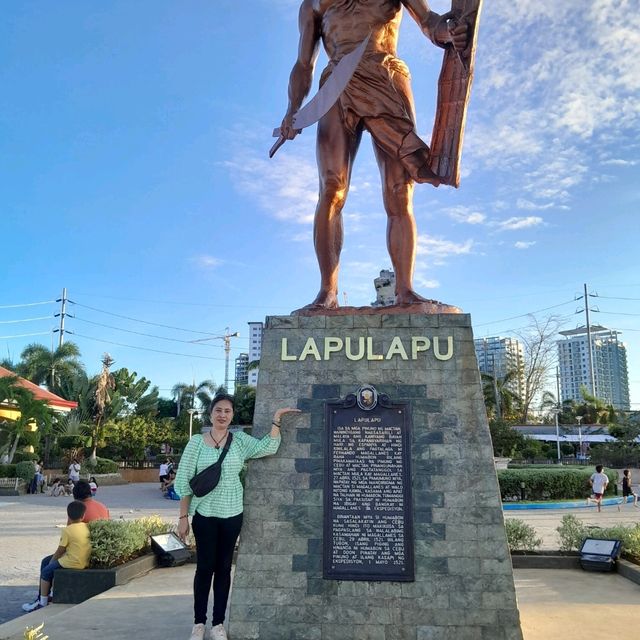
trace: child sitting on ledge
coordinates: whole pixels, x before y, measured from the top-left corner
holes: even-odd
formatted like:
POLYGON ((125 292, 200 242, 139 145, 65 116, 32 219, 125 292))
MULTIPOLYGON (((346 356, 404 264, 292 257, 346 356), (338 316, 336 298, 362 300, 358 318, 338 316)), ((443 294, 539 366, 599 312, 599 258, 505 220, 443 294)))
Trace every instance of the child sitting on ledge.
POLYGON ((86 508, 84 502, 73 500, 67 507, 68 523, 61 533, 59 545, 54 554, 46 557, 41 561, 39 595, 33 602, 23 604, 22 609, 27 612, 42 608, 48 605, 51 586, 56 569, 62 568, 75 569, 83 569, 88 566, 91 553, 91 548, 88 525, 82 521, 86 508))

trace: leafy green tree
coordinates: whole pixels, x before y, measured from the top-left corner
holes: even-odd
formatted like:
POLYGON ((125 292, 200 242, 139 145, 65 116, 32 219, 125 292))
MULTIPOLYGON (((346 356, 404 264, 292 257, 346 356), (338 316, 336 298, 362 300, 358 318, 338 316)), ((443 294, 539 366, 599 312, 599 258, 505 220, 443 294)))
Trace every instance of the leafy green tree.
POLYGON ((158 422, 147 416, 137 415, 129 415, 125 417, 110 421, 105 426, 105 439, 110 449, 118 452, 122 458, 144 459, 146 447, 158 448, 161 443, 170 441, 172 437, 170 425, 163 421, 158 422))
POLYGON ((509 425, 502 421, 493 420, 489 423, 495 457, 517 457, 518 452, 523 450, 527 443, 527 441, 523 435, 515 430, 509 425))
POLYGON ((234 399, 234 404, 235 408, 234 415, 234 422, 241 425, 248 425, 253 424, 253 419, 255 407, 256 393, 255 388, 247 385, 238 385, 235 390, 234 399))
POLYGON ((80 349, 74 342, 66 342, 53 351, 42 345, 34 343, 27 346, 21 353, 21 362, 18 366, 17 374, 39 385, 46 384, 50 391, 62 396, 65 382, 84 372, 84 368, 80 361, 80 349))
POLYGON ((126 414, 134 413, 138 415, 142 415, 152 417, 157 414, 159 392, 157 387, 151 387, 151 382, 144 377, 138 378, 137 372, 131 372, 126 368, 122 368, 114 372, 115 389, 123 400, 123 407, 122 411, 126 414))
POLYGON ((176 418, 178 414, 178 406, 174 400, 160 397, 157 404, 157 418, 161 419, 164 418, 176 418))
POLYGON ((47 428, 53 420, 53 412, 44 401, 36 399, 32 392, 26 389, 19 387, 13 392, 12 404, 19 413, 19 417, 14 420, 5 421, 4 428, 8 430, 12 443, 8 455, 8 462, 11 463, 16 452, 19 442, 28 438, 28 434, 34 431, 34 426, 40 428, 47 428))

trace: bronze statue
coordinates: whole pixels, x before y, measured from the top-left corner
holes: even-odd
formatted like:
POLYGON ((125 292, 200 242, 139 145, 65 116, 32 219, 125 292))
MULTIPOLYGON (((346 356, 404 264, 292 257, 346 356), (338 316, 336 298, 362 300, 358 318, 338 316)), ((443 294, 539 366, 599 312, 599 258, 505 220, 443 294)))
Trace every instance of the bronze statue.
POLYGON ((317 136, 317 158, 320 182, 319 199, 314 220, 314 243, 321 274, 320 290, 314 301, 304 309, 333 309, 338 307, 338 274, 343 232, 341 213, 348 193, 353 164, 364 129, 370 132, 381 175, 384 205, 388 216, 387 243, 396 278, 396 305, 419 304, 440 311, 448 307, 421 297, 413 290, 412 282, 416 248, 416 230, 412 207, 414 182, 437 185, 452 182, 434 171, 439 165, 433 161, 429 147, 416 133, 414 105, 408 67, 396 56, 399 27, 404 7, 429 39, 438 46, 451 49, 460 59, 474 33, 467 20, 454 20, 453 14, 440 15, 430 10, 425 0, 303 0, 299 13, 300 35, 298 57, 290 75, 288 110, 277 133, 281 137, 272 150, 272 155, 284 141, 293 139, 301 130, 295 126, 295 117, 311 88, 314 67, 321 40, 330 61, 320 80, 321 89, 333 72, 337 74, 341 59, 350 54, 359 56, 339 96, 330 97, 330 107, 318 121, 317 136))

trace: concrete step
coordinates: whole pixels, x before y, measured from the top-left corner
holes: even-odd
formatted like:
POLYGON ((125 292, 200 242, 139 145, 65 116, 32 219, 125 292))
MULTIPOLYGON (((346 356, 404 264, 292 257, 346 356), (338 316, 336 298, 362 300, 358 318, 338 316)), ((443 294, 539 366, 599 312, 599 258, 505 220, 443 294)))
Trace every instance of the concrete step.
POLYGON ((76 605, 66 604, 57 604, 51 603, 47 607, 23 615, 13 619, 0 625, 0 640, 22 640, 26 628, 31 627, 38 627, 43 621, 46 627, 50 622, 55 617, 63 614, 76 605))

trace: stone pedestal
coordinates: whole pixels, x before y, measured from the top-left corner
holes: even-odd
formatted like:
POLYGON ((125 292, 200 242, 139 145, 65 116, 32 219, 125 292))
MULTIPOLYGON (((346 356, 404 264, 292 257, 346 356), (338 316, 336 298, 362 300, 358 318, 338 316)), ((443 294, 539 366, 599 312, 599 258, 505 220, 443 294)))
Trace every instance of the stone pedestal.
POLYGON ((522 640, 490 438, 468 315, 399 315, 268 317, 263 337, 254 436, 268 431, 274 410, 280 406, 298 406, 304 413, 284 420, 282 445, 276 456, 250 463, 245 496, 245 517, 231 599, 229 622, 230 638, 239 640, 522 640), (410 402, 413 425, 411 449, 415 567, 414 582, 380 582, 324 580, 322 574, 324 403, 339 400, 368 382, 395 402, 410 402))

